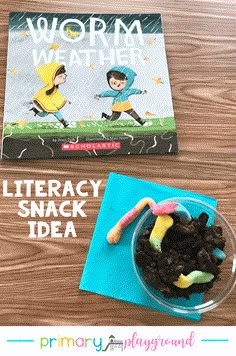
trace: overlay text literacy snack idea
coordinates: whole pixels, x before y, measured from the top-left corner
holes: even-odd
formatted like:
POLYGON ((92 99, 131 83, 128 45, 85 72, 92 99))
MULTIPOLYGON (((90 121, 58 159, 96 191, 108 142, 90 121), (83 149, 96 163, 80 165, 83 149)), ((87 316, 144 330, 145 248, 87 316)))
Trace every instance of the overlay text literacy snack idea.
POLYGON ((2 180, 2 196, 7 199, 14 198, 19 198, 17 215, 23 218, 28 218, 27 223, 29 227, 29 238, 41 238, 45 237, 60 238, 77 237, 77 233, 72 218, 86 218, 87 197, 99 198, 99 190, 102 180, 81 180, 74 184, 69 179, 62 182, 58 180, 28 180, 14 180, 12 183, 7 180, 2 180), (59 217, 69 218, 64 225, 61 220, 53 220, 59 217), (39 218, 46 218, 48 221, 40 221, 39 218), (38 200, 27 199, 27 198, 41 198, 38 200), (57 201, 50 198, 57 198, 57 201), (60 198, 65 198, 62 202, 60 198), (79 196, 80 200, 77 199, 79 196))

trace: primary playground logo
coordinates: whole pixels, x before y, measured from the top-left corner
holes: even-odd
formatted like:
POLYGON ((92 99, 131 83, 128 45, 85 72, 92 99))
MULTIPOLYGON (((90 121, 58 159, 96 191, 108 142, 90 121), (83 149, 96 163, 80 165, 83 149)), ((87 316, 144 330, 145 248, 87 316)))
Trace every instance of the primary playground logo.
POLYGON ((175 349, 178 348, 192 348, 195 342, 195 333, 192 331, 188 336, 177 339, 169 337, 162 337, 159 335, 153 338, 148 338, 140 337, 137 332, 134 332, 130 338, 118 339, 112 335, 105 339, 101 337, 70 337, 66 336, 50 337, 40 337, 39 342, 39 348, 42 350, 68 349, 75 348, 90 350, 90 351, 94 350, 97 352, 104 352, 121 351, 121 352, 129 350, 130 351, 135 349, 145 351, 155 351, 159 348, 164 348, 166 347, 175 349))

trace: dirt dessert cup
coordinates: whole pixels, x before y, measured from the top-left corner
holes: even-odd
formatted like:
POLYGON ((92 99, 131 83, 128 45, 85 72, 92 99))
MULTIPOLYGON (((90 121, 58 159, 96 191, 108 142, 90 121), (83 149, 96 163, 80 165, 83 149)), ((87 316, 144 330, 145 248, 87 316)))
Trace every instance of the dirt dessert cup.
POLYGON ((198 314, 209 311, 215 308, 227 298, 236 285, 236 237, 226 218, 211 206, 197 199, 185 197, 176 197, 161 202, 156 205, 177 204, 178 208, 175 213, 167 215, 158 220, 158 216, 154 215, 150 208, 137 223, 132 239, 131 248, 131 255, 133 268, 139 283, 146 293, 161 306, 175 313, 190 314, 198 314))

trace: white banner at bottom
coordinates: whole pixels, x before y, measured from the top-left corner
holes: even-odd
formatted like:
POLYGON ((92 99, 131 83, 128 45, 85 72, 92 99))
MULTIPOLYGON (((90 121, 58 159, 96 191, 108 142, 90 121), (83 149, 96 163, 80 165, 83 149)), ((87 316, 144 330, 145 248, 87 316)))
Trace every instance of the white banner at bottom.
POLYGON ((219 355, 222 353, 231 355, 235 354, 236 346, 236 326, 222 327, 218 326, 214 327, 161 327, 157 326, 135 327, 125 327, 75 326, 44 326, 46 327, 36 326, 29 327, 21 326, 13 326, 3 327, 0 327, 0 356, 9 356, 19 354, 38 356, 48 355, 52 356, 57 355, 94 355, 100 353, 105 354, 118 354, 123 353, 129 355, 137 355, 154 354, 171 356, 186 355, 195 355, 199 356, 199 353, 207 353, 217 351, 219 355))

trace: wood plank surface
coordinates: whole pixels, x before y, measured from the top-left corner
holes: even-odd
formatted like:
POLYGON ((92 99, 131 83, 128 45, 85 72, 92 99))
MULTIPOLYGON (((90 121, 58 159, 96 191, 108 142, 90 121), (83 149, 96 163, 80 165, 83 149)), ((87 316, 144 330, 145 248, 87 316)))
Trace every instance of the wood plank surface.
MULTIPOLYGON (((118 3, 113 0, 66 1, 0 0, 1 15, 0 28, 0 128, 2 133, 7 50, 8 12, 13 11, 23 11, 83 13, 142 13, 161 13, 163 17, 166 47, 179 144, 179 155, 162 156, 156 155, 104 157, 96 158, 20 161, 0 161, 0 179, 8 181, 10 191, 14 191, 14 181, 27 179, 36 180, 46 180, 55 179, 60 181, 71 180, 73 184, 84 179, 102 180, 98 198, 93 198, 91 188, 88 189, 87 206, 87 217, 74 222, 79 235, 74 239, 28 239, 29 229, 26 220, 17 215, 19 198, 0 196, 0 325, 128 325, 196 325, 194 322, 95 294, 81 291, 77 287, 79 283, 105 188, 109 172, 115 172, 170 186, 189 190, 216 197, 218 201, 218 209, 227 219, 236 232, 236 100, 235 61, 236 41, 235 30, 236 11, 235 1, 222 0, 186 1, 133 0, 118 3)), ((203 315, 198 325, 236 325, 236 289, 218 308, 203 315)), ((62 218, 62 223, 66 224, 66 218, 62 218)), ((58 204, 61 198, 55 198, 58 204)))

